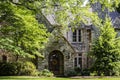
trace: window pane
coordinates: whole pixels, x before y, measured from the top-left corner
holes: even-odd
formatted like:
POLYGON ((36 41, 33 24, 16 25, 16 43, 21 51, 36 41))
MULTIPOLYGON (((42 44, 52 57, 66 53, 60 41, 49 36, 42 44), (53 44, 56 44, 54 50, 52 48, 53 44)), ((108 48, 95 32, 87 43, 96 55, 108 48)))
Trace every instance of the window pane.
POLYGON ((77 58, 74 58, 74 66, 77 67, 77 58))
POLYGON ((73 38, 73 42, 76 42, 77 40, 75 35, 73 38))
POLYGON ((76 42, 77 40, 77 33, 76 29, 73 33, 73 42, 76 42))
POLYGON ((7 62, 7 56, 3 55, 2 57, 2 61, 5 62, 7 62))
POLYGON ((81 30, 78 30, 78 42, 81 42, 81 30))
POLYGON ((79 53, 78 56, 81 57, 82 55, 82 53, 79 53))
POLYGON ((80 68, 82 68, 82 58, 79 58, 79 59, 78 63, 80 68))

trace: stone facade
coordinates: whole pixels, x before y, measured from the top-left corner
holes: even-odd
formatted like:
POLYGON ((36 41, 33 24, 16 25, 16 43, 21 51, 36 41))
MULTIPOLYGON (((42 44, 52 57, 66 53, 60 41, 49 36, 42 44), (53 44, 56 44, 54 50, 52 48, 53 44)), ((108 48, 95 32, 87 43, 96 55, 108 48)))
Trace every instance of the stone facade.
MULTIPOLYGON (((81 68, 82 69, 89 68, 91 66, 91 62, 87 55, 90 50, 93 39, 97 36, 97 30, 94 26, 90 25, 85 25, 85 24, 78 26, 77 27, 73 32, 70 26, 68 31, 61 32, 59 28, 63 27, 62 26, 50 24, 52 23, 49 21, 53 21, 54 24, 54 21, 49 19, 41 13, 42 14, 37 15, 37 16, 39 23, 44 23, 44 24, 48 30, 52 35, 49 37, 49 41, 46 45, 44 50, 43 51, 44 59, 39 58, 37 62, 38 62, 38 68, 39 70, 48 69, 54 73, 54 74, 61 75, 67 75, 67 71, 68 72, 75 69, 77 67, 81 68)), ((118 33, 118 37, 120 34, 120 17, 119 17, 120 15, 113 12, 109 14, 111 17, 113 24, 115 28, 118 33), (115 15, 117 16, 112 16, 115 15)), ((15 56, 14 56, 9 53, 3 52, 5 51, 0 50, 0 61, 6 60, 9 61, 15 61, 15 56)), ((98 14, 100 18, 104 18, 105 14, 109 13, 107 12, 109 11, 103 12, 102 13, 101 9, 98 9, 102 6, 100 4, 96 4, 91 6, 95 8, 92 10, 100 13, 98 14)), ((50 19, 50 16, 49 17, 50 19)))
MULTIPOLYGON (((48 45, 47 43, 46 47, 44 51, 44 55, 45 59, 41 61, 40 59, 39 62, 40 60, 39 65, 41 65, 37 67, 39 68, 37 69, 42 70, 46 68, 49 69, 49 63, 50 65, 49 61, 49 57, 51 52, 56 51, 60 52, 63 56, 63 61, 64 59, 62 67, 63 65, 64 67, 63 66, 64 70, 63 68, 64 72, 63 70, 64 74, 68 69, 71 70, 75 69, 74 68, 73 61, 73 59, 76 53, 75 52, 75 51, 71 45, 67 40, 65 37, 66 36, 55 35, 57 36, 54 35, 50 37, 49 40, 48 45)), ((56 34, 55 32, 57 31, 53 30, 53 32, 51 33, 56 34)))
MULTIPOLYGON (((48 69, 52 71, 53 71, 53 73, 57 74, 56 71, 60 72, 63 71, 63 74, 66 75, 67 73, 68 72, 75 69, 77 67, 81 68, 82 69, 88 68, 92 65, 92 61, 87 55, 90 50, 93 39, 98 36, 98 32, 97 28, 92 25, 84 25, 77 26, 77 27, 73 32, 70 26, 69 29, 69 31, 65 31, 61 36, 61 32, 59 32, 59 28, 57 29, 54 25, 53 29, 50 21, 54 21, 48 19, 44 16, 44 19, 38 21, 40 21, 45 22, 45 26, 47 22, 47 26, 49 32, 50 31, 52 34, 52 36, 50 36, 49 41, 44 51, 43 50, 44 55, 44 59, 43 60, 39 59, 38 66, 38 68, 39 70, 48 69), (58 54, 59 54, 59 51, 63 56, 63 58, 57 58, 59 59, 53 58, 57 60, 58 64, 57 65, 59 66, 53 65, 52 66, 52 62, 48 61, 51 60, 48 58, 50 58, 58 54), (55 67, 55 66, 59 68, 52 68, 50 67, 55 67), (53 55, 51 57, 51 53, 55 55, 53 55), (61 66, 61 62, 62 60, 62 64, 61 66), (63 69, 60 68, 63 67, 63 69), (50 28, 49 26, 50 24, 50 28)), ((100 12, 98 14, 100 18, 104 18, 106 13, 107 14, 110 15, 112 21, 115 28, 118 33, 118 37, 119 36, 120 30, 120 26, 119 28, 120 22, 119 24, 120 19, 119 18, 120 14, 119 14, 115 12, 110 13, 107 11, 102 12, 101 5, 98 3, 91 6, 95 9, 92 9, 92 11, 100 12)), ((39 16, 43 16, 44 15, 39 15, 39 16)), ((58 27, 60 26, 55 26, 58 27)))
MULTIPOLYGON (((80 41, 75 41, 74 43, 73 38, 73 34, 75 33, 71 30, 70 30, 66 32, 61 35, 59 31, 59 28, 53 28, 55 29, 51 32, 52 34, 52 36, 50 36, 49 41, 46 46, 45 50, 43 51, 44 55, 44 59, 43 60, 39 59, 38 62, 39 60, 38 65, 39 63, 38 69, 41 70, 46 69, 50 69, 50 64, 51 64, 53 63, 49 61, 49 59, 51 52, 56 51, 56 50, 60 52, 63 56, 63 65, 61 66, 65 66, 63 68, 64 75, 67 75, 67 71, 68 72, 72 70, 74 70, 74 68, 79 67, 82 69, 87 68, 91 65, 89 63, 88 65, 87 54, 90 49, 90 45, 92 40, 93 30, 92 32, 92 27, 90 26, 83 25, 85 26, 79 26, 77 27, 79 28, 75 29, 77 32, 78 35, 74 37, 76 37, 76 39, 78 39, 77 37, 80 36, 80 41), (80 30, 79 31, 79 34, 78 31, 76 30, 80 30)), ((60 63, 61 59, 60 61, 57 62, 60 63)), ((50 70, 54 72, 54 70, 50 70)), ((60 70, 57 71, 59 72, 62 70, 58 71, 60 70)), ((57 54, 56 52, 55 54, 57 54)), ((54 65, 52 66, 54 67, 54 65)))
POLYGON ((7 61, 11 62, 16 61, 16 59, 15 57, 12 53, 8 52, 4 51, 6 50, 0 50, 0 63, 2 61, 9 62, 7 61))

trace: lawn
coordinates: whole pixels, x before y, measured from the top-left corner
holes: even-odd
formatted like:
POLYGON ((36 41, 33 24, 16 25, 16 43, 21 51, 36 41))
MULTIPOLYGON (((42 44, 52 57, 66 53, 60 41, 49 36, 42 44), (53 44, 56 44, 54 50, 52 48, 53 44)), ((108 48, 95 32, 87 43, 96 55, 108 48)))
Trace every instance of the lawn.
POLYGON ((22 76, 2 76, 1 75, 0 80, 120 80, 120 77, 107 77, 93 78, 83 78, 81 77, 77 78, 79 77, 75 78, 60 78, 56 77, 58 78, 54 77, 36 77, 22 76))

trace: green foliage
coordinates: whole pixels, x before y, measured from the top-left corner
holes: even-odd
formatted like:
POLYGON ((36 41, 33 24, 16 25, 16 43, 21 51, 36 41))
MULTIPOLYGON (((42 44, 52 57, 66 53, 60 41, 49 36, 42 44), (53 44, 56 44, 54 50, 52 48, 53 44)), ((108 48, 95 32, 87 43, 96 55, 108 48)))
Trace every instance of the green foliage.
POLYGON ((77 76, 77 72, 74 70, 70 70, 66 72, 66 76, 68 77, 73 76, 77 76))
POLYGON ((20 68, 18 68, 20 71, 20 73, 18 74, 22 75, 33 76, 37 76, 38 75, 38 71, 36 69, 35 65, 31 62, 22 62, 18 67, 20 68))
POLYGON ((110 11, 115 9, 116 6, 117 8, 118 4, 119 6, 120 0, 91 0, 92 3, 94 3, 98 2, 102 4, 102 9, 105 10, 103 9, 108 8, 109 11, 110 9, 110 11))
POLYGON ((53 73, 46 69, 42 70, 40 73, 39 71, 39 76, 44 76, 49 77, 53 77, 55 75, 53 73))
POLYGON ((103 1, 105 0, 92 0, 88 3, 85 6, 83 0, 68 0, 70 1, 62 0, 22 0, 18 0, 20 1, 16 3, 11 0, 0 0, 0 26, 1 24, 0 31, 0 35, 1 33, 0 40, 1 40, 5 39, 5 43, 1 41, 0 46, 1 49, 4 49, 13 52, 18 56, 19 55, 31 57, 35 57, 34 55, 40 56, 42 57, 40 53, 38 52, 44 47, 44 43, 46 42, 48 34, 47 35, 46 30, 42 24, 38 24, 38 22, 35 17, 36 17, 35 15, 43 12, 44 14, 45 15, 50 14, 54 14, 55 16, 55 21, 60 25, 65 27, 69 25, 66 23, 70 23, 70 25, 74 26, 77 24, 79 25, 80 22, 89 23, 89 20, 87 19, 91 19, 91 22, 96 25, 99 26, 101 21, 98 17, 97 14, 95 14, 89 11, 90 8, 92 3, 99 2, 101 3, 103 8, 107 7, 108 9, 112 9, 117 6, 120 2, 120 0, 112 0, 114 1, 109 0, 103 1), (8 41, 9 40, 13 42, 6 41, 6 37, 8 41))
POLYGON ((82 71, 80 67, 75 67, 74 69, 77 73, 81 73, 81 71, 82 71))
POLYGON ((117 8, 116 6, 116 9, 119 14, 120 12, 120 3, 117 8))
POLYGON ((38 76, 38 71, 36 69, 35 65, 31 62, 16 62, 12 63, 8 62, 1 62, 0 65, 1 65, 0 68, 0 76, 8 76, 21 75, 34 76, 38 76))
POLYGON ((46 15, 49 14, 54 14, 55 16, 55 21, 60 25, 65 26, 63 27, 68 26, 69 23, 71 26, 80 25, 80 22, 89 23, 90 20, 93 24, 94 24, 98 26, 100 26, 100 19, 99 19, 97 14, 93 12, 91 12, 90 7, 91 9, 91 4, 99 2, 100 3, 101 3, 103 11, 106 8, 108 8, 108 10, 112 10, 111 11, 115 9, 116 5, 117 7, 120 2, 120 0, 87 0, 90 2, 84 3, 87 1, 83 0, 68 0, 70 1, 62 0, 41 0, 41 3, 43 4, 40 5, 42 9, 40 10, 43 10, 46 15))
POLYGON ((13 64, 12 63, 0 62, 0 76, 6 76, 10 75, 8 76, 16 75, 17 73, 17 67, 13 64))
POLYGON ((81 74, 83 75, 81 76, 90 76, 90 70, 88 69, 83 69, 81 74))
POLYGON ((10 0, 5 0, 7 1, 1 0, 0 1, 0 23, 1 27, 0 28, 0 35, 1 33, 0 40, 0 49, 4 49, 14 53, 15 55, 20 56, 18 55, 25 57, 30 57, 34 58, 35 56, 36 55, 40 57, 42 57, 41 53, 40 55, 40 51, 43 47, 44 49, 44 44, 47 40, 48 35, 46 30, 43 24, 39 24, 37 20, 36 19, 36 14, 34 10, 35 9, 32 5, 34 4, 29 2, 32 0, 28 0, 28 2, 23 2, 26 0, 22 0, 18 3, 14 3, 10 0))
POLYGON ((120 42, 119 38, 116 38, 116 33, 110 21, 111 20, 106 18, 106 20, 104 22, 102 27, 100 27, 100 35, 93 44, 91 53, 95 60, 94 67, 93 65, 93 70, 95 70, 96 71, 98 75, 103 75, 101 74, 108 76, 112 75, 116 75, 120 74, 120 45, 119 47, 120 42))

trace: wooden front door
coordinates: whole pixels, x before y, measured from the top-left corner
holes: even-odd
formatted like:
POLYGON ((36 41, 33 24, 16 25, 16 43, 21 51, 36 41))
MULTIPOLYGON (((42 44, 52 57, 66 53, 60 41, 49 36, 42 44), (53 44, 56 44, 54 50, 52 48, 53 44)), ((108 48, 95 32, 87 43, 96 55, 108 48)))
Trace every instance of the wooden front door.
POLYGON ((62 76, 64 73, 64 59, 63 54, 59 51, 56 50, 52 52, 49 54, 49 70, 53 72, 54 74, 54 75, 58 76, 62 76))

